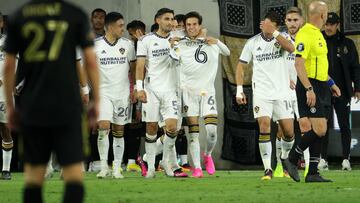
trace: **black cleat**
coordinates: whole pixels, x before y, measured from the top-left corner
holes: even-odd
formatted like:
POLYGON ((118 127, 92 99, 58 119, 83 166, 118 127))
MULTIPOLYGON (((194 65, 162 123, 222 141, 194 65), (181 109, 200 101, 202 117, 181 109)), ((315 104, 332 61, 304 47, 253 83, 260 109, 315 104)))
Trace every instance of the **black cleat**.
POLYGON ((290 176, 294 181, 299 182, 300 182, 300 177, 298 172, 298 168, 297 165, 294 164, 289 161, 289 159, 284 159, 286 160, 281 159, 282 164, 284 168, 286 168, 287 171, 290 176))
POLYGON ((265 180, 271 180, 273 177, 273 171, 270 169, 266 169, 264 172, 264 176, 260 179, 265 180))
POLYGON ((319 173, 315 173, 317 174, 307 174, 306 179, 305 177, 305 181, 306 183, 317 182, 332 182, 332 180, 323 178, 319 173))
POLYGON ((2 171, 1 179, 4 180, 11 180, 11 175, 10 171, 2 171))

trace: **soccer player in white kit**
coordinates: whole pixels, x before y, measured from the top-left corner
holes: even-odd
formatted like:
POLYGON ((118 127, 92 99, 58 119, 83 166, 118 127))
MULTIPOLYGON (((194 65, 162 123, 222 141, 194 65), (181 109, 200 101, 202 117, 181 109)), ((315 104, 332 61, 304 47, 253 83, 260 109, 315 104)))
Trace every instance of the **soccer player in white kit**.
MULTIPOLYGON (((2 166, 2 170, 1 179, 6 180, 10 180, 11 178, 10 167, 12 155, 13 144, 13 140, 10 133, 9 129, 6 126, 7 120, 6 115, 6 111, 5 96, 3 82, 4 73, 3 72, 4 66, 5 52, 3 52, 3 48, 5 41, 6 35, 1 33, 0 34, 0 131, 2 139, 2 159, 3 161, 2 166)), ((0 31, 3 26, 3 17, 1 13, 0 14, 0 31)))
POLYGON ((129 40, 121 37, 124 32, 124 22, 123 17, 120 13, 114 12, 106 14, 105 21, 105 26, 106 32, 105 36, 95 39, 95 50, 99 66, 100 74, 100 108, 98 123, 98 147, 101 163, 101 170, 97 175, 98 178, 103 178, 111 174, 107 164, 109 145, 109 139, 110 124, 112 124, 113 144, 114 161, 113 162, 113 172, 112 174, 114 178, 123 178, 121 171, 121 166, 124 150, 124 125, 130 122, 130 90, 129 71, 133 71, 135 64, 135 51, 133 43, 129 40))
POLYGON ((239 104, 246 104, 246 97, 243 91, 243 66, 253 60, 252 88, 253 92, 253 108, 254 116, 258 123, 260 131, 259 140, 259 148, 265 171, 262 180, 268 180, 272 179, 273 174, 271 166, 271 159, 272 147, 270 139, 270 127, 271 119, 278 121, 282 128, 284 135, 282 142, 282 152, 286 157, 294 144, 293 114, 293 110, 291 106, 289 71, 285 64, 283 53, 285 50, 291 53, 294 51, 294 46, 277 31, 281 21, 280 16, 274 12, 269 12, 260 25, 262 32, 248 40, 241 54, 236 73, 237 90, 236 99, 239 104))
MULTIPOLYGON (((138 41, 137 53, 136 76, 136 82, 138 98, 143 104, 143 119, 146 123, 146 130, 145 149, 147 157, 148 169, 145 178, 151 178, 155 177, 155 164, 156 142, 156 135, 158 128, 158 122, 162 116, 165 121, 166 135, 163 140, 164 144, 164 149, 163 151, 165 160, 162 160, 163 164, 169 164, 169 155, 175 147, 175 143, 178 127, 178 118, 179 114, 178 109, 176 90, 177 85, 176 70, 172 60, 169 56, 170 50, 170 33, 173 28, 174 11, 167 8, 162 8, 156 13, 155 18, 157 24, 159 24, 159 28, 156 32, 147 34, 138 41), (144 74, 146 66, 146 75, 144 74)), ((180 168, 174 170, 174 177, 182 177, 187 176, 180 168)))
POLYGON ((217 111, 214 85, 219 63, 219 54, 230 56, 230 51, 227 46, 217 39, 210 37, 202 38, 202 16, 196 12, 189 12, 185 17, 184 21, 186 32, 186 36, 179 41, 174 47, 174 51, 172 57, 179 62, 179 66, 180 86, 182 94, 183 104, 183 109, 184 113, 187 118, 189 126, 189 143, 190 151, 194 164, 193 177, 199 178, 203 177, 203 174, 200 161, 199 124, 199 117, 203 117, 205 122, 205 127, 207 134, 205 152, 203 157, 207 172, 212 176, 215 172, 215 166, 211 154, 215 146, 217 139, 217 111))
MULTIPOLYGON (((293 53, 285 52, 284 56, 286 65, 289 69, 290 79, 291 97, 292 105, 296 118, 299 122, 301 134, 302 136, 304 131, 304 127, 302 123, 302 119, 299 116, 297 100, 295 88, 297 81, 297 73, 295 67, 295 54, 293 53)), ((285 24, 287 28, 287 32, 282 33, 287 40, 294 44, 295 44, 295 38, 297 33, 303 24, 303 19, 302 10, 297 7, 292 7, 287 10, 285 20, 285 24)), ((281 159, 285 160, 287 157, 281 156, 281 142, 281 137, 283 137, 282 132, 280 125, 279 125, 277 138, 276 143, 276 154, 278 162, 275 172, 274 177, 282 177, 284 174, 282 169, 281 159)), ((305 177, 308 170, 309 162, 309 151, 307 148, 304 152, 305 166, 305 172, 305 177)), ((287 172, 284 171, 286 176, 288 176, 287 172)))

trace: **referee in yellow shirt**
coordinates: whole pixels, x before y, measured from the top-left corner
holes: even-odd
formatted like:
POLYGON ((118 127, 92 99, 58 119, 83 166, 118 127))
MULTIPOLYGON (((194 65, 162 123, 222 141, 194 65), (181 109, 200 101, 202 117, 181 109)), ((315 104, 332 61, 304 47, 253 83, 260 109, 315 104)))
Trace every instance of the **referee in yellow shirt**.
POLYGON ((300 180, 297 168, 297 163, 304 150, 309 147, 310 155, 310 161, 309 172, 305 178, 305 182, 331 182, 331 180, 325 179, 318 173, 317 167, 321 150, 321 137, 325 135, 327 128, 327 122, 326 118, 330 110, 330 87, 335 96, 340 96, 340 91, 331 78, 329 81, 328 70, 327 47, 326 42, 320 30, 326 22, 328 9, 326 3, 319 1, 315 1, 309 4, 308 15, 309 22, 304 25, 299 31, 296 36, 295 43, 296 48, 295 55, 296 53, 295 65, 299 79, 296 88, 300 118, 299 122, 304 133, 300 142, 293 151, 285 163, 287 165, 289 174, 295 181, 299 182, 300 180))

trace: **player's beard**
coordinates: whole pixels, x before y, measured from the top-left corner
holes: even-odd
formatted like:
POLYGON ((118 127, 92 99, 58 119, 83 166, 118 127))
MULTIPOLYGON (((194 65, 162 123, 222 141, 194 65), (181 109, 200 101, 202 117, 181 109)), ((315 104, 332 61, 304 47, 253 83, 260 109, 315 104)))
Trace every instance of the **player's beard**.
POLYGON ((291 27, 288 29, 288 32, 292 35, 294 35, 298 32, 299 28, 291 27))

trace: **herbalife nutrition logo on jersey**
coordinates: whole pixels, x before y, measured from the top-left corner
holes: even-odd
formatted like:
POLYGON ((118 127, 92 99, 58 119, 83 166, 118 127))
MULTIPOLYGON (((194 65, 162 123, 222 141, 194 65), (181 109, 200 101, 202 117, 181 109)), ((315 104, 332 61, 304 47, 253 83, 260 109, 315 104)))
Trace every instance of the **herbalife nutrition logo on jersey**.
POLYGON ((170 48, 165 48, 163 49, 158 49, 152 50, 152 54, 154 58, 155 57, 168 56, 170 53, 170 48))
POLYGON ((260 62, 263 61, 271 60, 280 58, 281 56, 281 51, 279 50, 271 53, 267 53, 261 54, 256 55, 256 60, 260 62))

